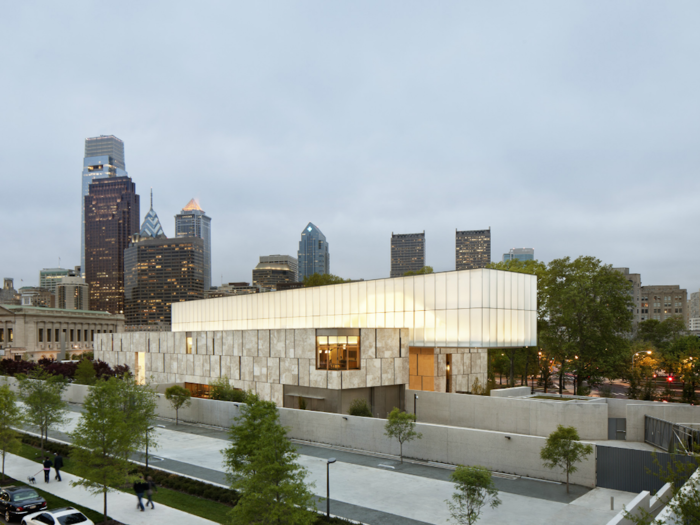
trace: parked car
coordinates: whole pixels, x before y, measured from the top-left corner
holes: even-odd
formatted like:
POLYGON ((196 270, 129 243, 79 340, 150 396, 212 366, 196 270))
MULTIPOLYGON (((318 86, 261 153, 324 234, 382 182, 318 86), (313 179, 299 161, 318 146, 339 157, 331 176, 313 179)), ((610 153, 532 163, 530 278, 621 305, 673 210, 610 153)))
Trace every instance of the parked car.
POLYGON ((0 489, 0 511, 8 523, 12 520, 46 508, 47 504, 45 500, 33 489, 27 486, 7 486, 0 489))
POLYGON ((56 509, 46 510, 42 512, 37 512, 27 516, 22 519, 22 525, 94 525, 94 522, 89 519, 83 514, 77 510, 71 507, 64 507, 56 509))

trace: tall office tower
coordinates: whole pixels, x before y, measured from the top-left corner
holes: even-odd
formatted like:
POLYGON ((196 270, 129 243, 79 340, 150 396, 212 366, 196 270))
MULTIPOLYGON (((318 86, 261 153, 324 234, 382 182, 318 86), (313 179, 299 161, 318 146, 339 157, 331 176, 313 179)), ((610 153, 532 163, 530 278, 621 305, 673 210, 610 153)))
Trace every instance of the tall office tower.
POLYGON ((115 136, 103 136, 89 138, 85 139, 85 152, 83 165, 81 203, 82 208, 81 219, 81 276, 85 278, 85 198, 89 192, 89 186, 92 180, 116 176, 123 177, 127 176, 124 159, 124 143, 115 136))
POLYGON ((511 260, 522 260, 520 261, 534 260, 534 249, 530 248, 516 248, 508 250, 510 252, 503 254, 503 262, 511 260))
POLYGON ((694 292, 690 294, 690 298, 688 301, 688 314, 691 319, 700 318, 700 292, 694 292))
POLYGON ((638 273, 630 273, 629 268, 623 267, 611 268, 623 274, 624 276, 632 286, 630 290, 630 297, 633 301, 633 305, 630 311, 633 315, 633 327, 630 335, 636 334, 639 322, 650 319, 648 315, 643 313, 646 307, 642 308, 641 299, 641 291, 642 287, 641 280, 641 275, 638 273))
POLYGON ((689 322, 689 314, 687 306, 687 289, 680 289, 680 285, 651 285, 651 286, 641 286, 641 293, 642 321, 652 319, 663 321, 667 318, 672 317, 680 317, 688 327, 689 322))
POLYGON ((151 327, 166 330, 170 329, 172 303, 204 298, 204 240, 196 237, 181 237, 168 239, 164 234, 156 213, 151 206, 139 233, 133 236, 131 245, 125 250, 124 259, 125 283, 125 314, 127 326, 151 327))
POLYGON ((305 277, 309 277, 315 273, 324 274, 330 273, 330 265, 329 246, 323 233, 312 223, 308 223, 307 227, 302 232, 298 252, 298 277, 297 279, 300 283, 305 277))
POLYGON ((83 278, 74 276, 68 276, 61 279, 57 284, 56 301, 56 308, 70 310, 89 310, 89 287, 83 278))
POLYGON ((202 239, 204 244, 204 290, 208 290, 211 286, 212 265, 211 264, 211 218, 206 215, 194 198, 181 210, 181 213, 175 216, 175 237, 197 237, 202 239))
POLYGON ((50 290, 54 295, 56 292, 58 283, 65 277, 73 277, 77 275, 75 270, 71 269, 55 268, 45 268, 40 271, 39 282, 39 287, 50 290))
POLYGON ((261 256, 259 263, 252 272, 252 283, 263 288, 277 290, 278 283, 285 283, 296 282, 296 259, 290 256, 274 255, 276 256, 261 256))
POLYGON ((409 271, 417 271, 425 266, 425 230, 423 233, 405 234, 394 234, 392 231, 391 244, 391 262, 390 277, 400 277, 409 271))
POLYGON ((85 198, 85 273, 90 295, 90 310, 107 311, 114 314, 121 314, 124 310, 124 251, 128 246, 131 236, 139 231, 140 201, 135 189, 135 185, 129 177, 111 177, 94 180, 89 187, 89 193, 85 198))
POLYGON ((288 255, 283 255, 275 254, 277 255, 260 256, 259 261, 261 263, 279 263, 288 265, 293 272, 294 276, 293 282, 297 280, 298 270, 298 259, 288 255))
POLYGON ((491 238, 490 229, 485 230, 463 231, 456 231, 456 270, 462 270, 484 268, 491 262, 491 238))

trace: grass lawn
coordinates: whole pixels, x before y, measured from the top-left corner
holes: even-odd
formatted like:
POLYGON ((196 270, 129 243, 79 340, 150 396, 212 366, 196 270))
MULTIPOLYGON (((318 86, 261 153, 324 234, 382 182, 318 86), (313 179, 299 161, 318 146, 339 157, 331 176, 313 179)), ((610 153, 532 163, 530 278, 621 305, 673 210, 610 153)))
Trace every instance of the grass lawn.
POLYGON ((65 500, 42 490, 33 485, 28 485, 16 480, 2 482, 2 486, 14 485, 15 486, 28 486, 33 489, 46 500, 48 509, 54 509, 64 507, 72 507, 78 510, 84 514, 95 523, 102 523, 103 517, 101 513, 92 510, 81 506, 73 502, 65 500))

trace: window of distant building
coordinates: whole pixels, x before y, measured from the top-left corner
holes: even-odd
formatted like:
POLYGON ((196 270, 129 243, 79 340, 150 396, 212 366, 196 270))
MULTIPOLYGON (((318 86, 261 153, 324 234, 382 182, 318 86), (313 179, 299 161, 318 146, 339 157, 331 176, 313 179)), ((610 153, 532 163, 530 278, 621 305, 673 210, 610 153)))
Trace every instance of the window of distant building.
POLYGON ((360 338, 358 329, 330 329, 328 330, 317 330, 316 345, 317 352, 316 367, 320 370, 360 370, 360 338))
POLYGON ((44 329, 40 328, 39 330, 38 328, 38 342, 43 343, 43 339, 44 329))

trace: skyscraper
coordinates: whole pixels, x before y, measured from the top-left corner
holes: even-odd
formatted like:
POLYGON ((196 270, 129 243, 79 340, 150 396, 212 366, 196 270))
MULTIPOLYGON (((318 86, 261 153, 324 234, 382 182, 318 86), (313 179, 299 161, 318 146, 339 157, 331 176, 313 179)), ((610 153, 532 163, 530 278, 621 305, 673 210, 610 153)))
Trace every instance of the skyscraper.
POLYGON ((298 258, 298 281, 302 282, 305 277, 309 277, 315 273, 324 274, 330 273, 330 265, 329 246, 323 233, 313 223, 309 223, 301 233, 301 239, 299 243, 298 258))
POLYGON ((530 248, 513 248, 503 255, 503 261, 516 260, 526 261, 527 260, 534 260, 534 249, 530 248))
POLYGON ((39 282, 39 287, 47 289, 55 294, 57 290, 57 286, 63 277, 73 277, 77 275, 76 271, 79 269, 46 268, 40 271, 39 282))
POLYGON ((403 234, 394 234, 392 231, 391 244, 391 264, 390 277, 400 277, 409 271, 417 271, 425 266, 425 230, 423 233, 403 234))
POLYGON ((189 202, 181 211, 181 213, 175 216, 175 237, 195 237, 203 239, 204 253, 204 290, 210 289, 211 285, 212 266, 211 263, 211 218, 206 215, 197 202, 193 197, 189 202))
POLYGON ((90 294, 90 309, 118 314, 124 312, 124 252, 129 243, 131 236, 139 231, 139 197, 135 191, 135 185, 128 176, 95 179, 89 186, 89 194, 84 198, 85 208, 85 272, 90 294))
POLYGON ((124 144, 117 136, 103 136, 89 138, 85 139, 85 151, 82 175, 82 188, 81 199, 82 203, 81 222, 81 269, 82 277, 85 277, 85 198, 89 192, 89 184, 96 179, 118 176, 122 177, 126 176, 124 157, 124 144))
POLYGON ((125 252, 124 261, 125 316, 127 326, 153 326, 168 330, 171 322, 171 303, 204 298, 204 240, 196 237, 181 237, 168 239, 165 235, 157 215, 153 209, 151 200, 151 207, 138 234, 132 237, 132 242, 125 252))
POLYGON ((261 256, 259 264, 252 270, 252 284, 264 288, 276 290, 279 283, 285 283, 296 282, 297 268, 297 259, 290 256, 282 255, 275 255, 271 256, 261 256))
POLYGON ((486 230, 462 231, 456 231, 456 270, 463 270, 483 268, 487 266, 491 261, 491 245, 490 228, 486 230))

